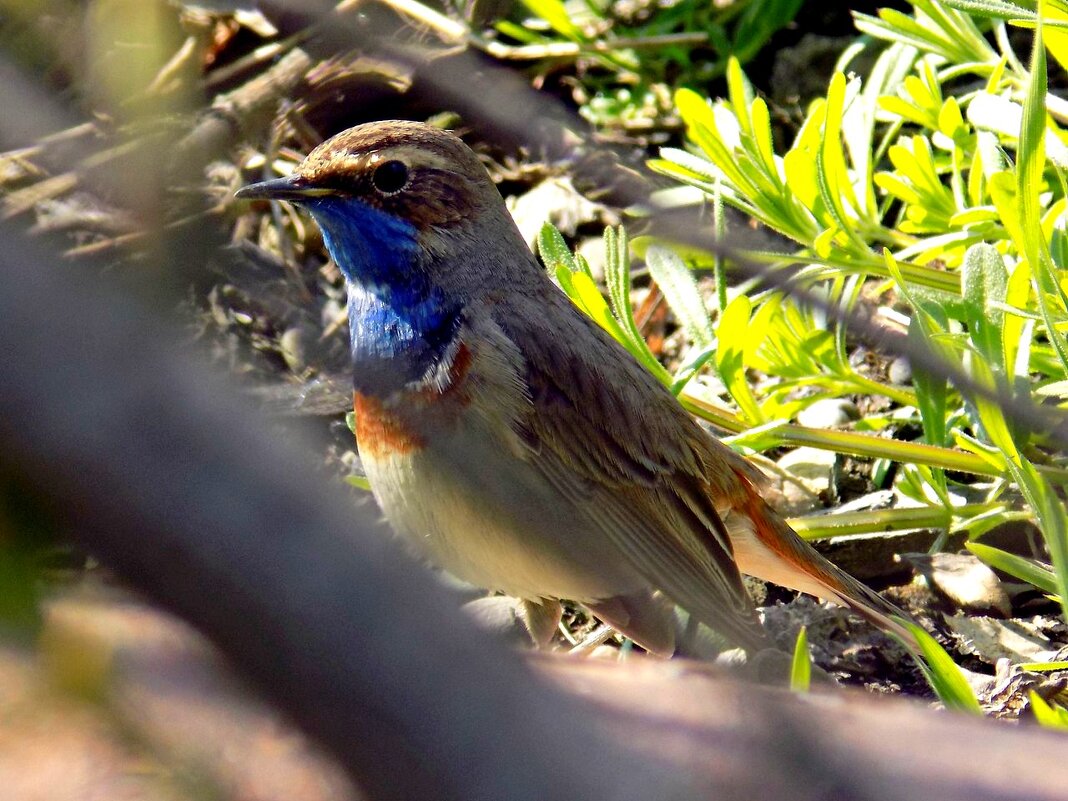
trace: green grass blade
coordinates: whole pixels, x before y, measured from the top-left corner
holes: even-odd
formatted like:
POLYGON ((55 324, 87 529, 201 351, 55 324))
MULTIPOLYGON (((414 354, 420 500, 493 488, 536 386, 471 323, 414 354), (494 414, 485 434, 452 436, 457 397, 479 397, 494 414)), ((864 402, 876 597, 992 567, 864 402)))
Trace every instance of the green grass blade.
POLYGON ((1045 166, 1047 66, 1043 37, 1042 15, 1038 15, 1030 71, 1017 152, 1017 191, 1023 235, 1024 253, 1037 279, 1037 293, 1040 310, 1046 323, 1048 335, 1064 370, 1068 373, 1068 340, 1053 324, 1053 311, 1050 307, 1050 298, 1058 298, 1062 311, 1068 308, 1068 297, 1054 274, 1048 246, 1043 233, 1040 197, 1045 166))
POLYGON ((938 698, 942 701, 946 708, 981 715, 982 710, 974 693, 960 669, 936 640, 922 628, 913 622, 898 618, 897 620, 913 634, 919 645, 923 658, 918 664, 938 698))
POLYGON ((901 507, 850 512, 830 512, 790 518, 788 522, 803 539, 811 541, 831 538, 857 536, 876 533, 883 534, 896 531, 904 532, 920 529, 949 529, 958 520, 974 517, 992 511, 986 504, 969 504, 948 509, 942 506, 901 507))
POLYGON ((808 693, 811 683, 811 656, 809 651, 806 628, 804 624, 800 629, 796 640, 792 660, 790 676, 790 687, 792 691, 799 693, 808 693))
POLYGON ((991 567, 1029 583, 1048 594, 1055 596, 1059 593, 1056 576, 1053 571, 1033 561, 979 542, 968 542, 965 547, 991 567))
POLYGON ((1035 719, 1040 726, 1068 731, 1068 711, 1058 705, 1052 705, 1046 701, 1033 690, 1029 692, 1030 703, 1035 719))
MULTIPOLYGON (((647 346, 634 319, 631 304, 630 260, 627 234, 622 226, 615 228, 610 226, 605 228, 603 235, 605 251, 605 280, 612 309, 616 317, 626 334, 632 348, 647 352, 647 346)), ((656 360, 650 352, 649 358, 656 360)))

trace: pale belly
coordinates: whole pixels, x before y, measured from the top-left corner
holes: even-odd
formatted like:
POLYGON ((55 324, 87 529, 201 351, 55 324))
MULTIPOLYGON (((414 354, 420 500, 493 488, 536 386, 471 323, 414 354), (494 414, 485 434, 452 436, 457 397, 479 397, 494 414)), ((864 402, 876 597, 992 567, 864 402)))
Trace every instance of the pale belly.
POLYGON ((420 556, 471 584, 523 598, 564 598, 580 601, 592 601, 634 591, 647 586, 602 535, 590 529, 580 508, 545 481, 537 471, 506 450, 501 442, 475 424, 439 438, 431 446, 402 455, 376 458, 361 455, 376 498, 392 525, 420 556))

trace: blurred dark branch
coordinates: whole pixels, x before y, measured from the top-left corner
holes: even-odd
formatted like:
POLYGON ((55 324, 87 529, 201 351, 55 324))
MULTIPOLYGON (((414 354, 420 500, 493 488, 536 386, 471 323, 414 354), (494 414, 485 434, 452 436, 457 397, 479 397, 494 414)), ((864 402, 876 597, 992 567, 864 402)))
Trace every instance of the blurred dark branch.
MULTIPOLYGON (((746 799, 911 801, 936 797, 940 801, 985 801, 1014 798, 1042 801, 1062 798, 1068 769, 1060 758, 1064 737, 1035 727, 1005 725, 961 715, 937 713, 905 699, 874 698, 858 690, 835 690, 833 695, 800 696, 783 690, 748 685, 721 676, 704 664, 636 658, 623 663, 578 659, 564 655, 532 654, 528 660, 537 676, 597 707, 588 714, 614 739, 695 779, 695 798, 746 799), (1043 770, 1020 770, 1024 759, 1043 770)), ((146 744, 180 776, 191 758, 221 789, 220 799, 254 797, 263 801, 338 801, 352 797, 331 766, 309 758, 311 751, 225 671, 196 635, 159 612, 121 596, 87 600, 77 594, 50 603, 45 631, 62 641, 115 655, 116 668, 109 677, 107 711, 119 717, 134 741, 146 744), (302 793, 294 794, 294 772, 303 774, 302 793)), ((48 742, 49 760, 7 760, 8 772, 0 749, 0 786, 33 787, 3 801, 27 801, 44 780, 52 801, 84 801, 85 784, 72 791, 59 773, 73 755, 69 734, 85 726, 77 714, 35 734, 48 742), (40 761, 49 761, 58 768, 42 780, 40 761)), ((122 764, 114 765, 109 778, 106 763, 92 789, 101 798, 130 795, 122 764)), ((14 692, 0 695, 0 715, 22 687, 36 695, 31 718, 49 696, 31 683, 16 680, 14 692)), ((8 741, 34 738, 35 733, 14 723, 5 727, 8 741)), ((4 651, 0 648, 0 671, 13 676, 4 651)), ((590 772, 604 770, 591 751, 590 772)), ((650 801, 665 798, 666 787, 650 796, 650 801)))
POLYGON ((283 709, 334 754, 374 799, 645 799, 655 785, 668 791, 655 797, 679 797, 647 763, 623 758, 617 749, 606 746, 585 706, 548 689, 511 653, 482 636, 461 616, 455 601, 398 551, 372 505, 344 503, 317 479, 307 453, 267 441, 268 423, 235 401, 233 388, 178 349, 176 332, 104 290, 90 276, 57 267, 53 256, 0 227, 0 373, 0 450, 51 494, 77 540, 139 590, 198 626, 283 709))

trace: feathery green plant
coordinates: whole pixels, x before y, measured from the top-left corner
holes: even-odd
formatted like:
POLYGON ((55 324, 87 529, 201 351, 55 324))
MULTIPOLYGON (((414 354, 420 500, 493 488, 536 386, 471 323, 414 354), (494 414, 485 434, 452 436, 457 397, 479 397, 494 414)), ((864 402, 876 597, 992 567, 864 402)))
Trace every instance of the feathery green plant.
MULTIPOLYGON (((802 444, 899 463, 892 482, 918 506, 794 521, 804 537, 931 526, 967 531, 980 558, 1025 578, 1060 600, 1068 618, 1068 516, 1055 488, 1068 483, 1068 470, 1054 440, 1018 412, 1060 409, 1068 402, 1068 227, 1065 222, 1068 105, 1048 92, 1045 42, 1059 62, 1068 54, 1065 3, 1041 2, 1041 13, 998 0, 914 0, 911 14, 883 9, 877 17, 855 14, 858 29, 887 45, 864 80, 846 71, 859 50, 845 53, 824 97, 813 103, 789 148, 776 150, 767 103, 755 95, 736 58, 727 64, 727 98, 710 102, 687 88, 674 96, 692 146, 663 149, 651 167, 693 189, 695 198, 720 199, 781 235, 783 248, 735 253, 736 261, 760 265, 767 277, 736 288, 719 287, 720 309, 711 316, 678 266, 715 269, 717 257, 665 242, 635 242, 694 344, 683 369, 670 376, 659 364, 651 368, 692 412, 733 433, 732 445, 751 451, 802 444), (860 372, 849 362, 850 337, 842 321, 873 295, 896 305, 895 316, 907 316, 909 348, 914 355, 912 387, 896 385, 860 372), (790 422, 814 400, 855 394, 886 398, 891 411, 869 414, 848 431, 815 431, 790 422), (975 541, 1000 522, 1032 519, 1046 537, 1052 568, 1005 554, 975 541), (687 388, 690 377, 703 365, 714 365, 734 412, 687 388), (1013 27, 1034 28, 1034 49, 1026 67, 1011 48, 1008 30, 1013 27), (985 498, 964 503, 961 472, 985 477, 985 498), (914 442, 887 438, 904 425, 924 433, 914 442)), ((618 246, 608 279, 614 304, 595 313, 643 363, 654 362, 617 292, 627 279, 618 246)))
MULTIPOLYGON (((652 167, 750 214, 794 244, 784 253, 761 251, 742 254, 821 299, 820 307, 772 288, 734 298, 718 322, 725 356, 715 361, 742 420, 751 427, 787 419, 815 398, 862 392, 884 396, 899 407, 893 414, 864 420, 858 428, 885 429, 904 422, 921 425, 925 445, 968 452, 987 464, 971 471, 996 476, 986 503, 960 511, 947 470, 960 470, 947 459, 909 458, 908 444, 892 457, 902 461, 897 487, 922 505, 941 506, 955 528, 970 528, 973 537, 1021 513, 1011 494, 1018 491, 1046 538, 1054 566, 1056 594, 1064 602, 1068 588, 1068 517, 1050 482, 1064 483, 1065 472, 1047 437, 1007 410, 1004 400, 1035 409, 1046 398, 1064 399, 1068 375, 1068 299, 1060 278, 1068 264, 1063 167, 1068 153, 1060 103, 1047 93, 1043 17, 1008 5, 918 0, 911 15, 884 9, 877 18, 856 14, 858 29, 890 43, 865 81, 845 74, 849 53, 831 80, 826 97, 812 104, 796 138, 784 154, 774 152, 767 104, 753 94, 737 61, 728 68, 728 99, 710 103, 688 89, 675 96, 694 148, 664 149, 652 167), (845 327, 821 325, 825 309, 855 309, 862 280, 878 279, 910 308, 909 345, 929 358, 916 361, 912 391, 856 376, 845 357, 845 327), (1036 42, 1029 69, 1010 50, 1006 26, 1033 24, 1036 42), (737 378, 748 373, 779 379, 767 389, 737 378), (734 339, 745 328, 744 348, 734 339)), ((759 445, 784 444, 763 433, 759 445)))

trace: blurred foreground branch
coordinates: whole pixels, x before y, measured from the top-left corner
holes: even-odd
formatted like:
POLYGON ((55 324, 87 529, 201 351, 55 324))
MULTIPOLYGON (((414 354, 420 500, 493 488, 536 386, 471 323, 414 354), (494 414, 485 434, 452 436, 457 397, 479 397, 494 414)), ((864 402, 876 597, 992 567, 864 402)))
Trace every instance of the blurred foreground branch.
POLYGON ((803 704, 792 696, 730 685, 682 682, 673 668, 553 667, 565 686, 602 697, 598 705, 554 689, 511 652, 472 629, 443 590, 400 555, 369 507, 344 505, 316 480, 304 454, 266 439, 267 423, 235 401, 234 390, 167 340, 164 326, 101 289, 98 282, 59 268, 51 254, 0 227, 0 371, 0 448, 50 496, 82 542, 143 593, 192 622, 274 701, 335 755, 373 799, 589 799, 754 798, 768 791, 783 799, 939 797, 945 799, 1058 798, 1068 779, 1056 735, 1008 730, 967 719, 840 697, 803 704), (1043 772, 1013 770, 1012 759, 1021 752, 1043 772), (964 782, 953 765, 968 766, 964 782), (898 758, 882 757, 892 743, 898 758))
POLYGON ((374 799, 498 799, 649 798, 654 774, 648 764, 624 759, 618 748, 606 746, 584 707, 539 683, 516 657, 472 628, 442 589, 400 554, 368 504, 353 509, 329 493, 308 463, 307 452, 267 441, 268 423, 236 402, 233 389, 166 340, 165 326, 54 263, 51 255, 3 227, 0 231, 0 372, 0 450, 51 495, 78 540, 139 590, 199 627, 278 704, 333 753, 374 799), (590 759, 605 772, 590 775, 590 759))
MULTIPOLYGON (((1054 799, 1060 796, 1066 774, 1056 757, 1064 739, 1038 729, 1015 729, 969 717, 936 713, 900 699, 876 699, 855 690, 803 697, 726 679, 702 664, 634 658, 625 664, 537 654, 530 661, 538 676, 593 705, 586 716, 625 746, 670 766, 678 776, 693 777, 693 798, 876 799, 886 801, 934 797, 960 801, 1002 798, 1054 799), (1030 764, 1042 760, 1043 771, 1020 770, 1022 753, 1030 764)), ((131 738, 179 777, 193 762, 219 799, 254 798, 264 801, 353 801, 360 796, 272 712, 240 690, 194 633, 159 612, 115 593, 73 593, 49 603, 45 632, 53 665, 66 654, 109 654, 117 668, 109 675, 107 700, 95 725, 70 699, 47 693, 39 675, 24 679, 4 649, 0 649, 0 673, 16 688, 0 697, 6 739, 18 739, 19 749, 0 749, 0 785, 8 790, 4 801, 82 801, 87 787, 69 767, 92 755, 95 770, 92 790, 101 797, 141 797, 130 789, 154 771, 129 767, 137 752, 123 759, 122 743, 104 745, 100 724, 117 719, 125 733, 127 754, 131 738), (41 754, 38 760, 17 759, 19 753, 41 754), (35 724, 43 713, 52 723, 47 728, 35 724)), ((594 775, 605 769, 585 743, 574 743, 591 761, 587 769, 594 775)), ((667 798, 668 787, 660 787, 649 798, 667 798)), ((452 764, 464 766, 472 755, 458 755, 452 764)), ((519 787, 505 798, 522 797, 519 787)))

